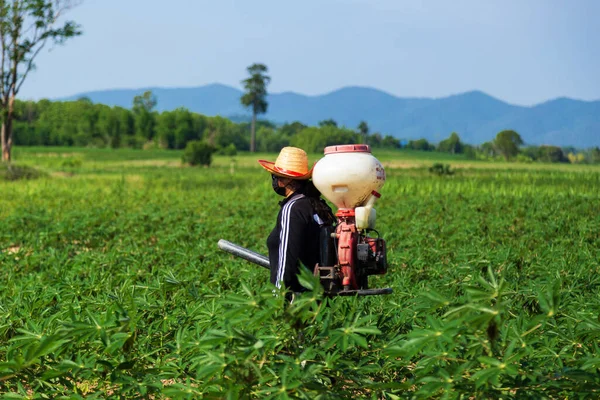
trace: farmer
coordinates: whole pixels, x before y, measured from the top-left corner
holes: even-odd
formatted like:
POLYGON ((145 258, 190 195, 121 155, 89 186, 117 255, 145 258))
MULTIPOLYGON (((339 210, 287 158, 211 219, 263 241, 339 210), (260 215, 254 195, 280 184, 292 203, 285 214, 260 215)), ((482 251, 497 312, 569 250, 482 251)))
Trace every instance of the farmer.
POLYGON ((305 151, 295 147, 284 147, 280 152, 275 162, 263 160, 258 160, 262 167, 271 173, 273 190, 279 195, 285 197, 280 203, 281 208, 278 214, 276 225, 268 237, 267 242, 271 275, 270 282, 279 288, 283 287, 292 292, 302 292, 307 290, 299 284, 298 276, 300 261, 311 271, 319 261, 320 249, 320 227, 332 223, 334 218, 331 208, 320 198, 320 194, 310 180, 313 170, 308 168, 308 159, 305 151))

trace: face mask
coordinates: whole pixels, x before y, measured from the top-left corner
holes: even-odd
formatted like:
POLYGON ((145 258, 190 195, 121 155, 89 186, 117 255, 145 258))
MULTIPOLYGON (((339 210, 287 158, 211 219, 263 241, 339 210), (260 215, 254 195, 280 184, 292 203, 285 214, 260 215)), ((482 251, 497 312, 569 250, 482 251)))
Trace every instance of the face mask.
POLYGON ((277 176, 273 175, 272 176, 272 187, 275 192, 279 195, 281 196, 285 196, 286 188, 284 187, 280 187, 279 184, 279 180, 277 176))

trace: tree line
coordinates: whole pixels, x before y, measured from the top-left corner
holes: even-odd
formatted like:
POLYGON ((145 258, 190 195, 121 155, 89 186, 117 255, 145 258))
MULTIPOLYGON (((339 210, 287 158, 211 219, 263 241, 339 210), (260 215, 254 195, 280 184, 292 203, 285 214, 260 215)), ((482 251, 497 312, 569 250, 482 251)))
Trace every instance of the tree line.
MULTIPOLYGON (((238 151, 251 151, 250 122, 234 122, 221 116, 207 116, 181 108, 170 111, 159 112, 155 110, 157 100, 150 91, 134 98, 130 109, 121 107, 96 104, 85 98, 74 101, 15 101, 14 110, 13 132, 14 144, 24 146, 73 146, 183 149, 192 141, 203 141, 222 154, 233 154, 238 151)), ((600 162, 600 149, 596 148, 584 151, 554 146, 524 146, 519 134, 513 131, 501 131, 493 141, 474 146, 463 142, 455 131, 446 139, 434 145, 425 139, 402 141, 392 136, 370 131, 367 122, 363 121, 354 129, 338 125, 334 119, 322 120, 317 126, 308 126, 298 121, 280 125, 264 120, 256 120, 256 150, 262 152, 278 152, 282 147, 290 145, 300 147, 309 152, 321 152, 325 146, 336 144, 366 143, 375 148, 397 149, 402 148, 460 154, 473 159, 503 158, 507 160, 528 161, 594 163, 600 162)))
MULTIPOLYGON (((73 101, 16 101, 14 109, 13 135, 16 146, 74 146, 147 148, 184 149, 189 141, 204 141, 220 152, 250 151, 250 122, 237 123, 220 116, 207 116, 181 108, 170 111, 157 112, 155 108, 157 101, 150 91, 134 98, 131 109, 95 104, 86 98, 73 101)), ((256 120, 256 150, 263 152, 278 152, 282 146, 292 145, 303 148, 310 152, 320 152, 326 145, 367 142, 374 147, 400 148, 400 141, 392 136, 383 136, 379 133, 367 134, 363 131, 338 126, 334 121, 324 121, 318 126, 308 126, 299 122, 288 123, 278 126, 266 120, 256 120)))
POLYGON ((528 162, 534 162, 567 163, 600 163, 600 148, 578 149, 574 147, 562 147, 551 145, 544 145, 538 146, 525 144, 520 134, 513 130, 503 130, 497 134, 493 140, 477 146, 463 143, 456 132, 452 132, 449 137, 435 145, 424 139, 412 140, 407 143, 405 147, 416 150, 444 152, 454 154, 463 154, 470 159, 492 160, 497 159, 503 159, 507 161, 528 162))

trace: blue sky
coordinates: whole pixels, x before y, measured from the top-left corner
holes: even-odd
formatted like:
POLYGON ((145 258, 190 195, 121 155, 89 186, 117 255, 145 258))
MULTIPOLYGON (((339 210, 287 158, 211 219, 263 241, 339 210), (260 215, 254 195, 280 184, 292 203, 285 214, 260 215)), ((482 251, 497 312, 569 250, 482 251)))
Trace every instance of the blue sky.
POLYGON ((84 0, 66 16, 82 25, 83 35, 49 51, 44 50, 37 59, 37 70, 30 75, 20 94, 21 98, 57 98, 87 91, 117 88, 166 87, 189 87, 217 83, 238 87, 246 75, 246 67, 254 62, 266 63, 272 78, 269 92, 291 91, 308 95, 321 94, 346 86, 369 86, 403 97, 442 97, 471 90, 480 90, 512 104, 531 105, 562 96, 585 100, 600 100, 600 0, 442 0, 416 1, 392 0, 168 0, 84 0))

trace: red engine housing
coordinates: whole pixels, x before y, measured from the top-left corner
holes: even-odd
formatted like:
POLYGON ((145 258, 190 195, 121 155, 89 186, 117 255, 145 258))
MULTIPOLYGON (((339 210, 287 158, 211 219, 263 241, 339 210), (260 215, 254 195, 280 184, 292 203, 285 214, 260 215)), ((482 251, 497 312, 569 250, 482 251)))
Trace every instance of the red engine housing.
POLYGON ((336 215, 338 221, 335 232, 331 236, 337 257, 336 264, 332 266, 324 266, 316 265, 315 270, 315 275, 319 276, 322 283, 327 293, 334 294, 354 293, 361 294, 381 294, 390 293, 392 289, 376 289, 381 292, 366 292, 369 288, 367 276, 385 274, 387 270, 387 262, 385 242, 381 237, 371 237, 367 235, 368 231, 362 232, 357 229, 355 221, 355 214, 353 209, 339 209, 336 215))

